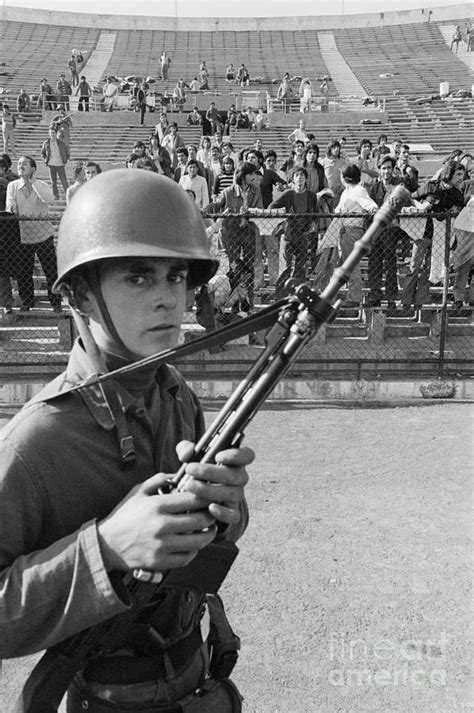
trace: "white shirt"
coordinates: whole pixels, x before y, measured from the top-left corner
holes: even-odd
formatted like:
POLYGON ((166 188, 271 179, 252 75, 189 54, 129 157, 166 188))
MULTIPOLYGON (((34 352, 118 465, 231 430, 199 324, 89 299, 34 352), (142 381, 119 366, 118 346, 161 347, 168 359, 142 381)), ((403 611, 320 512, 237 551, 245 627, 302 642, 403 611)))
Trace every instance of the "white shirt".
MULTIPOLYGON (((47 218, 49 211, 49 204, 54 202, 54 197, 52 191, 46 183, 37 179, 33 180, 31 193, 27 195, 24 180, 20 178, 9 183, 7 187, 6 204, 5 210, 22 217, 47 218)), ((54 231, 50 221, 20 221, 20 228, 21 242, 30 244, 42 242, 53 235, 54 231)))
POLYGON ((185 174, 180 178, 179 183, 185 190, 192 190, 195 195, 195 201, 198 207, 201 209, 205 208, 209 203, 209 193, 206 179, 201 176, 197 175, 192 179, 189 174, 185 174))

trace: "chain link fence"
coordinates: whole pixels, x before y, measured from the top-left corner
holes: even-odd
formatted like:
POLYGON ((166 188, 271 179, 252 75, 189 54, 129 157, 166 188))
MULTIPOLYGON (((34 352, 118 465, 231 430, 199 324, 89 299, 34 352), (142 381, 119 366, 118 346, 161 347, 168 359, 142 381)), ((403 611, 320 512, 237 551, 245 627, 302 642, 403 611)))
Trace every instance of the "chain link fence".
MULTIPOLYGON (((386 364, 401 376, 414 365, 424 364, 437 375, 469 372, 472 367, 474 288, 472 282, 472 233, 467 235, 453 228, 453 214, 402 214, 378 236, 368 257, 364 258, 341 293, 341 303, 336 320, 322 327, 302 358, 317 372, 317 364, 345 364, 345 372, 357 378, 362 363, 386 364)), ((350 252, 355 241, 362 236, 370 221, 367 215, 287 214, 257 211, 236 215, 223 214, 205 217, 210 248, 220 261, 219 273, 203 288, 189 296, 182 338, 188 339, 247 316, 286 294, 289 278, 309 283, 318 292, 327 285, 334 269, 350 252)), ((72 321, 68 311, 51 289, 57 275, 55 246, 59 220, 25 220, 2 213, 0 217, 0 350, 3 364, 64 364, 75 334, 72 321)), ((250 335, 250 345, 263 345, 264 334, 250 335)), ((231 353, 235 346, 231 343, 224 348, 231 353)), ((255 352, 250 350, 248 357, 255 358, 255 352)))

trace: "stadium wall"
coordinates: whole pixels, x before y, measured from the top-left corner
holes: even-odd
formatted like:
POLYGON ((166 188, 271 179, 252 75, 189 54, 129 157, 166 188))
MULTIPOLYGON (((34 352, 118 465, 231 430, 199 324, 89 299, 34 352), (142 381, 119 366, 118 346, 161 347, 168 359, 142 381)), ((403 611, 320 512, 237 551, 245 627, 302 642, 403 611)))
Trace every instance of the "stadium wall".
POLYGON ((92 27, 100 29, 194 31, 247 31, 270 30, 329 30, 356 27, 377 27, 425 22, 436 22, 451 21, 470 17, 472 13, 472 4, 466 3, 457 5, 380 13, 341 15, 259 18, 194 18, 93 14, 43 10, 30 8, 10 7, 3 4, 0 12, 1 20, 73 27, 92 27))

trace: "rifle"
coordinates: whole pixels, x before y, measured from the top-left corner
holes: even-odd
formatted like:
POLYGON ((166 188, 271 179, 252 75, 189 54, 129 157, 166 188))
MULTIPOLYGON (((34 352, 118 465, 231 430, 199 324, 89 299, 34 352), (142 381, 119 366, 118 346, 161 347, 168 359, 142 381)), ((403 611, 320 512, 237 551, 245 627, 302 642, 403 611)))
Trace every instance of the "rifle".
MULTIPOLYGON (((264 350, 218 414, 214 421, 194 447, 193 461, 207 463, 214 462, 215 455, 221 450, 240 445, 245 429, 278 382, 282 378, 323 323, 331 321, 336 316, 338 307, 337 295, 382 229, 390 224, 409 193, 402 187, 397 187, 388 200, 375 215, 372 223, 343 264, 335 270, 327 287, 319 295, 304 283, 294 287, 292 295, 280 305, 278 317, 267 335, 264 350)), ((128 611, 70 637, 50 648, 32 671, 24 687, 17 710, 26 713, 55 713, 74 675, 85 667, 89 659, 113 652, 124 642, 127 633, 144 608, 151 603, 161 587, 168 586, 197 589, 205 593, 216 593, 239 551, 234 543, 217 539, 201 551, 186 567, 163 573, 155 573, 138 570, 126 574, 123 581, 128 590, 132 604, 128 611)), ((170 353, 163 353, 140 361, 104 375, 87 380, 82 387, 91 385, 154 362, 163 361, 170 353)), ((186 483, 185 463, 160 491, 164 495, 176 488, 182 490, 186 483)), ((182 348, 177 348, 175 354, 181 353, 182 348)))

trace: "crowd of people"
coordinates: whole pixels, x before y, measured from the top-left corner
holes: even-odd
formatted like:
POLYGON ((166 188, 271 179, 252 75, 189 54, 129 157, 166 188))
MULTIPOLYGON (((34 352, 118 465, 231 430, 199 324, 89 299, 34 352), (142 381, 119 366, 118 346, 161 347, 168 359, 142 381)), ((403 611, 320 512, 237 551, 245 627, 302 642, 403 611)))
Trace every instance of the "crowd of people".
MULTIPOLYGON (((212 101, 205 115, 212 135, 202 135, 199 143, 185 142, 176 123, 163 111, 147 142, 136 141, 124 162, 125 166, 157 172, 183 186, 205 217, 210 241, 224 264, 208 291, 214 296, 216 313, 221 316, 228 308, 231 295, 237 312, 253 309, 256 291, 265 285, 273 289, 275 298, 284 294, 286 279, 311 280, 314 287, 323 289, 336 265, 347 256, 370 222, 371 216, 389 197, 396 185, 404 185, 410 196, 400 216, 378 236, 368 259, 368 290, 364 290, 360 268, 350 277, 345 304, 349 307, 386 307, 391 314, 404 314, 430 301, 430 286, 443 280, 444 224, 428 215, 422 228, 409 217, 419 212, 440 213, 463 210, 472 194, 471 155, 456 149, 431 180, 420 183, 417 162, 411 158, 409 145, 396 138, 389 144, 387 135, 381 133, 374 147, 369 137, 359 141, 353 156, 348 153, 344 136, 329 140, 323 156, 303 117, 288 137, 288 152, 280 157, 269 143, 271 133, 247 133, 250 144, 236 152, 229 135, 232 108, 224 119, 212 101), (400 285, 400 260, 404 267, 404 285, 400 285)), ((97 161, 75 163, 70 186, 65 171, 69 160, 71 119, 62 107, 50 123, 49 134, 38 153, 48 167, 52 188, 35 178, 36 158, 19 157, 18 176, 2 177, 5 193, 3 209, 20 216, 47 216, 49 204, 59 198, 60 183, 68 205, 84 183, 102 171, 97 161), (7 197, 16 188, 32 196, 28 207, 7 197)), ((466 237, 465 222, 461 238, 454 229, 452 247, 454 307, 462 307, 472 261, 472 245, 466 237)), ((50 286, 53 280, 51 241, 37 250, 50 286)), ((32 295, 21 286, 20 295, 24 309, 33 307, 32 295)), ((23 276, 31 280, 33 259, 28 247, 23 276)), ((3 289, 2 308, 11 313, 11 290, 3 289)), ((2 161, 8 164, 7 151, 2 161)), ((29 244, 36 244, 30 234, 29 244)))

